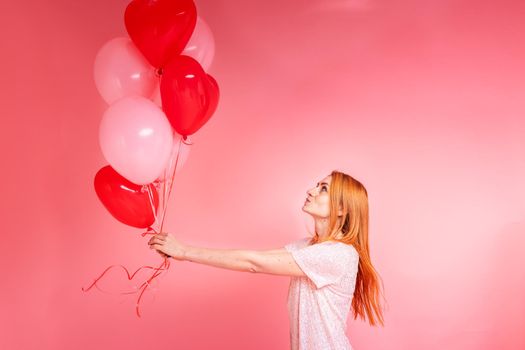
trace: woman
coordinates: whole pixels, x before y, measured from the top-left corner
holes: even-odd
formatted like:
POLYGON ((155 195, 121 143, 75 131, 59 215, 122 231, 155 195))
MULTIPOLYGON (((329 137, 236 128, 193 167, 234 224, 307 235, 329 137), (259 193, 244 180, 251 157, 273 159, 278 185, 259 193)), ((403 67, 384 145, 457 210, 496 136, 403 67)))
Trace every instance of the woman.
POLYGON ((315 236, 294 241, 280 249, 262 251, 254 250, 232 250, 200 248, 184 244, 170 234, 160 233, 149 240, 150 248, 156 249, 161 255, 227 269, 249 272, 291 276, 288 297, 288 308, 290 323, 290 341, 292 350, 300 349, 304 350, 353 349, 346 335, 346 322, 350 306, 352 306, 354 319, 359 315, 363 320, 367 315, 371 326, 379 323, 384 326, 383 317, 379 302, 379 277, 371 262, 368 243, 368 204, 367 191, 361 183, 350 176, 338 171, 332 171, 331 175, 326 177, 314 188, 306 192, 308 196, 302 209, 315 219, 315 236))

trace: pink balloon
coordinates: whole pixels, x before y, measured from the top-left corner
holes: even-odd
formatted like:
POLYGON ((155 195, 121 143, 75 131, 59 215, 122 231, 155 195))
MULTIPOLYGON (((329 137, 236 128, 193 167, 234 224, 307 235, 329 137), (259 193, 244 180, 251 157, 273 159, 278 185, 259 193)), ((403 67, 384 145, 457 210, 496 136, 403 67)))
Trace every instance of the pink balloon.
POLYGON ((94 66, 94 78, 97 89, 105 101, 110 104, 123 97, 133 95, 137 95, 147 97, 151 96, 158 83, 158 78, 155 73, 155 69, 149 63, 134 44, 129 38, 120 37, 111 40, 104 45, 99 51, 96 56, 94 66))
POLYGON ((195 28, 189 41, 180 55, 192 56, 191 57, 198 61, 205 71, 208 70, 213 60, 215 50, 215 46, 213 34, 209 26, 202 18, 198 16, 195 28))
POLYGON ((150 100, 152 100, 158 107, 162 108, 162 103, 160 91, 160 84, 159 82, 157 83, 152 95, 151 94, 150 100))
POLYGON ((157 181, 164 181, 169 180, 170 182, 174 169, 177 175, 184 165, 188 157, 192 142, 189 135, 186 140, 181 140, 182 136, 175 132, 174 131, 174 136, 172 152, 167 165, 164 171, 162 171, 157 181), (178 161, 177 158, 177 153, 178 155, 178 161))
MULTIPOLYGON (((199 63, 206 72, 208 70, 214 58, 215 46, 213 34, 209 26, 201 17, 197 16, 196 26, 190 39, 181 54, 182 55, 190 56, 199 62, 199 63)), ((152 95, 151 94, 150 99, 161 108, 162 104, 160 93, 160 85, 157 79, 152 95)))
POLYGON ((151 183, 158 178, 168 164, 169 159, 173 146, 173 133, 170 123, 162 110, 151 101, 141 96, 129 96, 121 99, 110 106, 103 115, 99 130, 99 140, 103 155, 109 164, 121 175, 135 184, 142 185, 151 183))

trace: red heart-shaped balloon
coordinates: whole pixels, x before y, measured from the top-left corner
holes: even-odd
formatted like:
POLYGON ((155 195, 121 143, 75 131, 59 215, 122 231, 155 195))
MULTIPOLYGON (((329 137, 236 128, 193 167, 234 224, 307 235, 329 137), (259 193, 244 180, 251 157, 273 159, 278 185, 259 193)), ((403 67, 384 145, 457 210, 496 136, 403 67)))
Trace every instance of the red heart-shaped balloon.
POLYGON ((175 130, 181 135, 185 137, 194 133, 204 125, 211 117, 217 108, 219 97, 219 88, 215 79, 210 75, 205 72, 199 62, 189 56, 183 55, 179 55, 169 61, 163 70, 160 83, 160 87, 162 107, 168 119, 175 130))
POLYGON ((151 226, 155 220, 155 215, 152 208, 152 203, 157 213, 159 198, 156 189, 153 184, 145 185, 149 187, 151 194, 151 200, 147 188, 133 183, 116 172, 112 167, 108 165, 100 169, 97 173, 94 180, 94 186, 98 197, 105 207, 116 219, 125 224, 139 228, 146 228, 151 226))
POLYGON ((197 12, 195 4, 192 0, 133 0, 127 5, 124 16, 125 27, 130 37, 134 43, 154 68, 163 68, 170 58, 180 54, 184 49, 191 37, 196 25, 197 17, 197 12))

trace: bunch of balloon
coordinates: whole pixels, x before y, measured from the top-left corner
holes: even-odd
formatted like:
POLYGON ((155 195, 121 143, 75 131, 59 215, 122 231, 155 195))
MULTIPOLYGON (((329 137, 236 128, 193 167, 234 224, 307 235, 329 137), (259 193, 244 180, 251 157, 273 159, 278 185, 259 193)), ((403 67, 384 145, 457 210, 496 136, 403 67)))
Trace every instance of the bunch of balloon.
MULTIPOLYGON (((99 142, 104 157, 109 164, 98 171, 94 180, 96 194, 104 206, 114 218, 125 224, 147 230, 141 235, 156 234, 162 231, 175 174, 185 162, 189 153, 189 136, 198 131, 211 117, 217 108, 219 97, 219 88, 215 79, 206 73, 213 60, 215 48, 212 32, 204 20, 197 16, 196 7, 192 0, 133 0, 127 5, 124 16, 125 26, 130 38, 118 37, 107 42, 96 55, 94 66, 94 78, 97 89, 109 106, 103 115, 99 129, 99 142)), ((130 281, 141 268, 151 268, 155 273, 136 290, 125 294, 140 292, 136 306, 136 314, 140 317, 139 306, 142 295, 155 277, 169 268, 169 261, 166 255, 160 267, 143 266, 132 274, 122 265, 111 265, 84 291, 91 289, 110 268, 117 266, 123 267, 130 281)))

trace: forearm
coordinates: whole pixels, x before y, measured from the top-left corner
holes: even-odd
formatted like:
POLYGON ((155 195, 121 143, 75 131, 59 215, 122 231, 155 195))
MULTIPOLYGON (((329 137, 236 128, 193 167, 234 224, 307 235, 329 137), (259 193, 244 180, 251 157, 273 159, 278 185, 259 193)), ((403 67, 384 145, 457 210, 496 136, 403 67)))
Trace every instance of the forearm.
POLYGON ((214 249, 190 246, 186 246, 184 256, 184 260, 216 267, 246 272, 256 272, 252 261, 253 261, 252 257, 254 252, 249 250, 229 249, 214 249))

